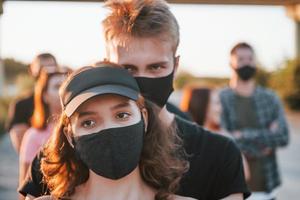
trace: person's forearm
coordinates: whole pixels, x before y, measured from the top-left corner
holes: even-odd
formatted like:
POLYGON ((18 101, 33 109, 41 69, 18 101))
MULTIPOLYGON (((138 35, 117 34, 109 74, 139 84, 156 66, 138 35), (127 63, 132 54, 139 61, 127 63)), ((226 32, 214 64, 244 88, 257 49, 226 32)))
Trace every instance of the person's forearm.
POLYGON ((33 200, 37 197, 34 197, 30 195, 26 194, 28 195, 26 196, 25 200, 33 200))
POLYGON ((22 185, 22 184, 25 179, 28 169, 30 164, 22 161, 19 161, 19 186, 22 185))
POLYGON ((245 177, 245 180, 248 181, 250 180, 251 175, 248 163, 244 155, 242 153, 243 168, 244 173, 245 177))
POLYGON ((21 194, 19 194, 19 200, 25 200, 25 197, 21 194))
POLYGON ((243 194, 239 193, 235 194, 232 194, 222 199, 223 200, 243 200, 244 198, 243 199, 243 194))
POLYGON ((288 143, 288 130, 285 124, 283 123, 278 123, 274 121, 271 125, 270 128, 252 129, 247 129, 236 131, 235 130, 232 134, 237 141, 242 141, 246 143, 251 144, 250 143, 255 146, 262 151, 264 151, 269 148, 273 149, 277 147, 284 146, 288 143))
POLYGON ((273 133, 268 129, 247 129, 249 130, 244 130, 243 133, 244 133, 242 139, 250 143, 256 144, 258 148, 260 148, 263 152, 266 148, 270 148, 273 149, 278 147, 285 146, 288 142, 288 134, 286 130, 278 131, 277 133, 273 133), (252 133, 254 136, 253 138, 251 135, 252 133))
POLYGON ((21 144, 24 134, 28 128, 28 125, 26 124, 17 124, 15 125, 11 128, 9 132, 12 144, 17 153, 19 153, 21 144))

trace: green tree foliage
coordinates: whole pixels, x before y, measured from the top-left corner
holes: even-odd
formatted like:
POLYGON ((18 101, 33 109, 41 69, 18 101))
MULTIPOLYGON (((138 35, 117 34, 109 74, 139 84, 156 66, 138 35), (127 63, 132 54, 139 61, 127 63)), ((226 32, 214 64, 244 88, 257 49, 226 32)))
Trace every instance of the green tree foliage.
POLYGON ((5 124, 8 113, 9 102, 12 100, 9 98, 0 98, 0 136, 5 133, 5 124))
POLYGON ((30 76, 26 74, 19 74, 16 79, 15 84, 16 88, 17 86, 18 92, 18 96, 23 96, 21 95, 27 94, 33 91, 34 89, 34 83, 35 83, 33 78, 30 76))
POLYGON ((258 67, 258 69, 256 73, 255 79, 256 79, 257 84, 265 87, 268 87, 271 75, 271 73, 266 70, 262 67, 258 67))
POLYGON ((21 62, 15 60, 11 58, 7 58, 3 60, 3 63, 5 75, 5 79, 7 83, 14 83, 17 78, 17 76, 21 74, 23 75, 28 74, 28 65, 25 64, 21 62))
POLYGON ((272 74, 270 81, 270 87, 277 91, 289 107, 290 108, 294 110, 300 110, 300 59, 296 59, 292 60, 288 60, 284 63, 283 67, 280 68, 272 74))
POLYGON ((193 81, 197 78, 196 77, 189 73, 184 71, 181 71, 176 77, 175 81, 175 85, 174 83, 176 89, 182 89, 184 86, 193 81))
POLYGON ((187 72, 182 71, 176 76, 175 83, 175 88, 181 90, 179 89, 183 89, 185 87, 211 87, 209 88, 216 87, 222 87, 228 84, 228 78, 224 78, 208 77, 197 77, 187 72))
MULTIPOLYGON (((277 92, 284 101, 289 108, 293 110, 300 110, 300 59, 295 59, 293 60, 288 60, 278 69, 272 72, 267 71, 263 67, 259 67, 255 78, 257 83, 262 86, 271 88, 277 92)), ((175 89, 182 89, 187 86, 198 87, 222 87, 228 84, 228 79, 224 78, 218 78, 196 77, 191 74, 187 72, 180 72, 175 81, 175 89)))
MULTIPOLYGON (((31 78, 29 76, 27 71, 28 67, 27 65, 23 63, 10 58, 6 59, 3 59, 4 73, 5 80, 6 84, 15 85, 21 93, 22 93, 31 89, 32 91, 33 86, 33 82, 31 78)), ((1 97, 0 100, 0 135, 4 133, 5 131, 5 124, 7 119, 8 111, 9 104, 13 98, 11 97, 1 97)))

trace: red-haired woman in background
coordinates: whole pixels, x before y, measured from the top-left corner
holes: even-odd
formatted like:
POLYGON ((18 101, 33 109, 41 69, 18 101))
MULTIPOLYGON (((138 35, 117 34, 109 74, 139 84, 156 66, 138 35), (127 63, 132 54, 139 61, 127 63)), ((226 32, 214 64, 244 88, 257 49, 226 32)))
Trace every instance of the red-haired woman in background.
POLYGON ((205 127, 210 130, 216 132, 220 131, 220 118, 222 110, 220 102, 218 90, 213 90, 209 88, 201 88, 185 88, 183 98, 180 106, 182 111, 189 113, 194 121, 200 125, 205 127))
MULTIPOLYGON (((231 137, 227 132, 221 129, 221 118, 222 108, 219 95, 219 89, 213 89, 206 87, 195 87, 193 88, 185 88, 184 92, 180 107, 182 111, 186 112, 191 115, 192 119, 198 124, 216 133, 219 133, 227 137, 231 137)), ((243 156, 244 173, 246 180, 249 180, 250 176, 249 168, 247 162, 243 156)))
POLYGON ((43 70, 40 75, 35 86, 34 93, 34 108, 33 115, 31 121, 32 126, 25 132, 24 137, 21 144, 19 162, 19 184, 21 184, 25 177, 28 168, 30 164, 42 145, 47 141, 50 136, 53 129, 53 123, 55 119, 55 116, 59 115, 61 111, 61 106, 59 102, 59 97, 58 90, 65 77, 67 73, 67 69, 54 69, 56 70, 49 71, 43 70))

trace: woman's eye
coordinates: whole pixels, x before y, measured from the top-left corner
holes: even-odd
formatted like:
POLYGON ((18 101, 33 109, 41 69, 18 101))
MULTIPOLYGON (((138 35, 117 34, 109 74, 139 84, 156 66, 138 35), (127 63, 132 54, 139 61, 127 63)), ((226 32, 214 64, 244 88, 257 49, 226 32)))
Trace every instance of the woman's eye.
POLYGON ((89 128, 94 127, 95 123, 94 121, 90 120, 86 120, 82 122, 81 125, 81 126, 85 128, 89 128))
POLYGON ((117 119, 121 119, 122 120, 126 119, 131 115, 129 113, 121 112, 123 113, 118 113, 116 116, 117 119))

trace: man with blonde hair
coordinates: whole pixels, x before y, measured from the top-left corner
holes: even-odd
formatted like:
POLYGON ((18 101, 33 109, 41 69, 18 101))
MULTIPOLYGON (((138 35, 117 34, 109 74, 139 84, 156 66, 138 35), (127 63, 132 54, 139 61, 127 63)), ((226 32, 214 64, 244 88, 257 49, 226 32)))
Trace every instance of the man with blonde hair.
POLYGON ((157 0, 144 0, 140 1, 108 1, 106 5, 111 11, 103 22, 104 32, 106 41, 107 59, 122 65, 131 72, 136 79, 143 94, 143 96, 151 100, 161 107, 160 115, 161 119, 178 128, 185 144, 185 149, 188 154, 193 155, 189 158, 190 164, 190 169, 182 181, 181 187, 178 193, 184 196, 189 196, 198 199, 242 199, 248 195, 247 187, 245 183, 242 164, 241 155, 235 144, 230 140, 211 133, 196 125, 181 119, 167 110, 166 105, 168 98, 173 90, 174 75, 178 69, 179 57, 176 53, 177 48, 179 44, 179 26, 175 17, 170 11, 168 6, 165 1, 157 0))

